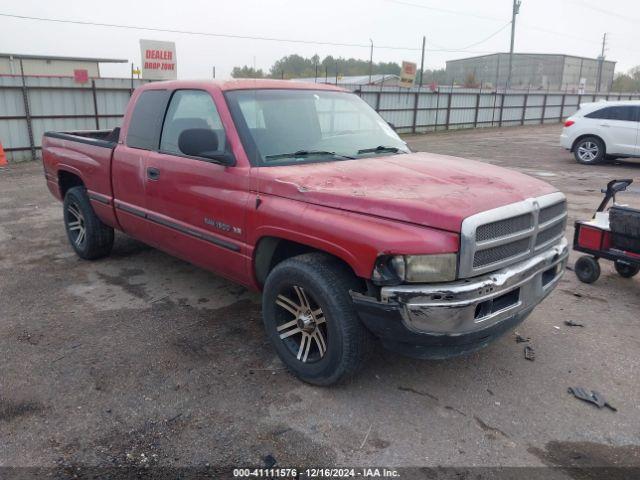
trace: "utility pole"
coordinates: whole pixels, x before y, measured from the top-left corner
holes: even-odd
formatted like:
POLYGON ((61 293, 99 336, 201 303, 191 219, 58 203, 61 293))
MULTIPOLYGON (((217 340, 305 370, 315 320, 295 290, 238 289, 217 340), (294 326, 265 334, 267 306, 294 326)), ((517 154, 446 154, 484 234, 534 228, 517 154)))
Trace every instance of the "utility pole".
POLYGON ((596 89, 597 93, 601 91, 601 87, 603 72, 604 63, 606 47, 606 43, 607 33, 604 33, 603 37, 601 54, 598 59, 599 60, 598 67, 598 73, 596 89))
POLYGON ((370 53, 369 72, 369 82, 367 83, 371 84, 372 80, 372 76, 373 62, 372 64, 373 58, 373 53, 374 45, 372 39, 370 39, 370 45, 371 43, 370 49, 370 53))
POLYGON ((515 35, 516 17, 519 13, 521 4, 521 0, 513 0, 512 20, 511 25, 511 37, 509 59, 508 74, 506 86, 507 91, 511 86, 513 62, 515 35))
POLYGON ((216 77, 216 68, 214 65, 212 68, 213 79, 217 78, 216 77))
POLYGON ((422 43, 421 65, 420 70, 420 82, 418 88, 419 89, 420 89, 423 83, 424 65, 425 54, 426 40, 426 36, 423 36, 422 43))

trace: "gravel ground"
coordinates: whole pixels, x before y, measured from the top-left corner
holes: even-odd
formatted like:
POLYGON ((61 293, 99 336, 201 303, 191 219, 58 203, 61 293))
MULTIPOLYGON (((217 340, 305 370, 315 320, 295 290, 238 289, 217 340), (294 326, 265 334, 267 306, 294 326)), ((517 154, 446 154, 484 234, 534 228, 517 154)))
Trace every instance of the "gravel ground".
MULTIPOLYGON (((41 466, 65 473, 79 466, 235 466, 262 465, 269 454, 282 466, 381 465, 430 467, 616 465, 640 467, 640 385, 638 381, 640 334, 639 279, 623 280, 604 261, 602 278, 594 285, 580 284, 569 270, 556 290, 517 331, 530 339, 537 355, 534 363, 523 359, 523 348, 510 333, 480 353, 448 361, 415 361, 381 350, 354 382, 334 388, 316 388, 301 383, 284 371, 262 332, 259 295, 119 234, 111 257, 94 263, 78 260, 65 239, 60 206, 47 192, 40 164, 28 162, 0 170, 0 466, 41 466), (601 410, 570 397, 566 388, 578 385, 601 391, 619 411, 601 410), (565 319, 583 323, 585 328, 565 326, 565 319)), ((407 137, 414 149, 479 159, 545 178, 569 196, 570 222, 590 217, 601 197, 599 190, 611 177, 638 177, 640 164, 632 162, 590 167, 579 166, 558 144, 558 125, 442 133, 407 137)), ((572 470, 554 470, 554 475, 584 478, 572 470)))

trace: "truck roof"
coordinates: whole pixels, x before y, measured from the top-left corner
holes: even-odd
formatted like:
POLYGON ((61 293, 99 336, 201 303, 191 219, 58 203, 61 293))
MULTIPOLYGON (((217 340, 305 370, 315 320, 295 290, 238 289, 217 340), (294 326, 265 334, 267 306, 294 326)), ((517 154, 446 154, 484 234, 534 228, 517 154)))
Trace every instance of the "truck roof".
POLYGON ((170 89, 183 88, 196 88, 205 89, 213 86, 218 88, 223 91, 254 89, 289 89, 312 90, 343 91, 347 91, 345 89, 334 85, 327 84, 273 79, 233 79, 231 80, 179 80, 158 82, 154 82, 144 85, 142 89, 166 88, 170 89))

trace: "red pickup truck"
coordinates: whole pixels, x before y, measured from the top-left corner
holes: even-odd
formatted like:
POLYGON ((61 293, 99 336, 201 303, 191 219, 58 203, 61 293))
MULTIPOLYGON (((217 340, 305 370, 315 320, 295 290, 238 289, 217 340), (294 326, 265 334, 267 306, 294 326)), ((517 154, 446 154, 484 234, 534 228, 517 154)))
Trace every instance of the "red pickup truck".
POLYGON ((518 324, 557 286, 569 254, 564 236, 567 218, 565 196, 543 181, 489 164, 430 153, 415 153, 373 109, 357 96, 333 86, 272 80, 238 80, 222 82, 175 81, 147 84, 134 92, 121 126, 111 131, 44 133, 43 160, 47 184, 53 195, 64 202, 64 221, 71 246, 83 259, 97 259, 110 254, 116 229, 157 248, 263 293, 263 319, 268 337, 284 363, 303 381, 326 386, 355 373, 367 360, 377 337, 386 348, 420 358, 443 358, 476 351, 518 324))

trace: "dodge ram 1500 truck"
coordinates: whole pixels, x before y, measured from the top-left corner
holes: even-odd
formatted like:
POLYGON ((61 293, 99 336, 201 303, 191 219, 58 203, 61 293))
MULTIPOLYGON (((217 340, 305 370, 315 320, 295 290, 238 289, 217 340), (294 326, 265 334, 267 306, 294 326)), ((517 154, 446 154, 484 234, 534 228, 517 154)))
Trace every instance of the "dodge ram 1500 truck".
POLYGON ((221 82, 172 81, 148 84, 135 90, 120 127, 111 131, 49 132, 43 136, 43 161, 48 189, 63 202, 64 221, 71 246, 84 259, 98 259, 111 253, 115 228, 139 240, 262 293, 263 319, 267 335, 286 366, 305 382, 326 386, 355 373, 367 360, 377 337, 386 348, 420 358, 445 358, 478 350, 520 323, 555 288, 564 270, 569 250, 564 236, 567 218, 565 196, 543 181, 486 163, 427 153, 415 153, 371 107, 356 95, 333 86, 273 80, 238 80, 221 82))

